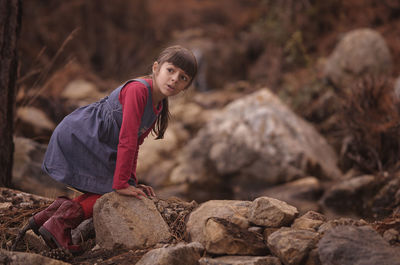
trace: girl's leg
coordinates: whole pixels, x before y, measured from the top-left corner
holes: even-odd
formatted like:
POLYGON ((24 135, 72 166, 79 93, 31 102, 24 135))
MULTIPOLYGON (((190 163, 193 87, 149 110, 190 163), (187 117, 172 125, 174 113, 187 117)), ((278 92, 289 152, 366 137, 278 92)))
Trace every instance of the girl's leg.
POLYGON ((85 220, 92 217, 93 215, 93 207, 98 198, 102 197, 101 196, 100 194, 89 193, 85 193, 81 195, 72 200, 78 203, 81 205, 84 213, 84 220, 85 220))
POLYGON ((45 222, 39 230, 39 232, 49 247, 54 248, 63 248, 75 253, 81 252, 83 250, 77 245, 73 245, 71 235, 71 230, 75 228, 84 220, 93 216, 93 207, 96 201, 102 195, 91 193, 84 193, 84 194, 72 200, 63 202, 62 204, 50 219, 45 222))

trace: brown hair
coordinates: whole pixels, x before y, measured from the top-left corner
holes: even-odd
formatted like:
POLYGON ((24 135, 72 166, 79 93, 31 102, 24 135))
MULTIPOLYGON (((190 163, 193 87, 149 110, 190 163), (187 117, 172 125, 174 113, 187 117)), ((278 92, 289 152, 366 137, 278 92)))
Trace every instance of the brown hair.
MULTIPOLYGON (((191 51, 179 45, 175 45, 167 48, 162 51, 156 61, 161 66, 163 63, 168 62, 181 69, 191 78, 189 83, 185 89, 190 86, 197 73, 197 62, 195 57, 191 51)), ((156 121, 156 124, 153 130, 153 132, 157 135, 156 139, 162 139, 167 128, 170 117, 168 102, 168 98, 164 98, 162 103, 163 107, 161 112, 156 121)), ((153 74, 153 80, 154 78, 154 72, 153 74)))

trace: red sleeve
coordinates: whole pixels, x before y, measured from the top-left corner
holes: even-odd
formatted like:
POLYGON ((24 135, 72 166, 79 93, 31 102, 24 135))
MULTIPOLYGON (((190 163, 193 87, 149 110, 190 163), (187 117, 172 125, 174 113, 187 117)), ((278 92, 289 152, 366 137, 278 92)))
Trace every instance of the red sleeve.
POLYGON ((123 117, 119 138, 119 142, 117 152, 116 168, 114 174, 113 185, 112 189, 120 189, 129 187, 128 181, 132 174, 136 181, 136 162, 139 148, 138 133, 148 96, 147 87, 138 82, 131 82, 124 87, 120 92, 119 99, 122 105, 123 117))

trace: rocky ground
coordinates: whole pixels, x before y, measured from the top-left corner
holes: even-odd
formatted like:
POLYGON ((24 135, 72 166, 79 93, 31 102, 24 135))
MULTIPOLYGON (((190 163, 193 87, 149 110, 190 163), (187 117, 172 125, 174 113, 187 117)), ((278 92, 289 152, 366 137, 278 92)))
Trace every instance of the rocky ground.
MULTIPOLYGON (((96 245, 94 235, 90 235, 81 245, 84 249, 84 253, 75 257, 59 249, 55 250, 51 250, 43 245, 44 242, 38 242, 39 238, 35 237, 33 233, 28 233, 15 247, 15 251, 39 254, 43 256, 64 261, 73 264, 97 264, 101 265, 122 264, 134 264, 147 252, 153 248, 135 249, 128 249, 122 246, 117 246, 112 249, 95 248, 96 245)), ((28 219, 36 213, 46 208, 52 201, 51 199, 11 189, 0 188, 0 229, 2 236, 0 244, 2 249, 11 250, 17 238, 18 234, 26 224, 28 219)), ((184 241, 186 234, 185 218, 194 208, 195 204, 187 203, 174 198, 168 201, 158 201, 157 205, 170 228, 173 235, 170 243, 175 243, 184 241)), ((0 254, 0 261, 4 261, 5 257, 0 254)))
MULTIPOLYGON (((202 257, 201 264, 220 264, 258 264, 320 264, 329 264, 330 258, 342 260, 343 264, 355 264, 348 261, 352 259, 367 261, 368 257, 363 251, 369 248, 375 256, 367 263, 361 264, 376 264, 381 261, 390 262, 385 264, 399 264, 397 254, 391 257, 380 256, 397 253, 400 248, 400 215, 394 215, 381 221, 369 223, 362 219, 358 220, 345 218, 330 220, 317 212, 310 212, 297 219, 293 220, 298 213, 296 209, 283 203, 284 218, 272 218, 268 221, 254 212, 257 207, 263 207, 261 201, 255 206, 249 202, 229 201, 212 201, 202 204, 200 208, 195 202, 188 203, 178 199, 162 200, 153 200, 161 215, 169 226, 172 236, 168 242, 159 243, 150 247, 129 248, 123 245, 115 245, 111 248, 102 248, 97 245, 94 234, 85 234, 85 239, 81 244, 84 250, 83 254, 74 256, 59 249, 51 250, 33 233, 29 232, 14 246, 18 233, 26 223, 28 218, 46 207, 52 201, 46 198, 10 189, 2 188, 0 192, 0 229, 2 236, 0 244, 3 250, 10 250, 15 247, 14 251, 41 255, 34 256, 14 258, 14 263, 9 263, 12 259, 12 254, 4 252, 0 253, 0 261, 6 264, 59 264, 56 260, 67 262, 69 264, 135 264, 143 258, 145 254, 155 250, 173 248, 179 242, 187 244, 191 241, 203 241, 205 248, 201 248, 198 258, 202 257), (244 206, 250 209, 249 220, 259 225, 245 231, 241 228, 247 221, 240 217, 243 212, 244 206), (216 216, 206 221, 205 238, 196 231, 203 219, 210 215, 210 211, 216 216), (341 245, 347 240, 354 241, 355 246, 348 243, 347 248, 353 249, 354 253, 341 254, 341 245), (224 233, 220 239, 207 239, 208 229, 212 235, 218 235, 220 227, 224 233), (284 242, 283 238, 297 242, 288 249, 281 244, 288 245, 284 242), (366 245, 363 242, 363 250, 359 251, 359 240, 373 240, 366 245), (249 260, 263 257, 272 263, 258 263, 254 260, 249 260), (333 244, 336 236, 341 243, 337 245, 333 244), (281 229, 276 228, 276 222, 280 223, 281 229), (265 225, 270 228, 263 230, 261 225, 265 225), (237 214, 231 215, 228 212, 233 210, 237 214), (193 215, 188 221, 188 216, 192 211, 193 215), (319 245, 315 249, 315 245, 319 240, 319 245), (328 248, 331 252, 325 254, 328 248), (304 245, 311 244, 304 249, 304 245), (219 257, 230 253, 231 255, 219 257), (249 255, 255 255, 252 259, 249 255), (314 249, 311 253, 309 248, 314 249)), ((154 259, 148 258, 140 264, 154 264, 154 259)))

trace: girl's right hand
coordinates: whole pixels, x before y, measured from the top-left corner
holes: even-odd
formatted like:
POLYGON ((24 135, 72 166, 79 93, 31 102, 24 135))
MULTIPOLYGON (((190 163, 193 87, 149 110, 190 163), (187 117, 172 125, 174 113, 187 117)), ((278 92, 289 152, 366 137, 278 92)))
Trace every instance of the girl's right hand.
POLYGON ((123 189, 119 189, 115 190, 117 193, 124 195, 136 197, 136 198, 141 199, 141 196, 146 197, 147 197, 145 193, 140 189, 133 186, 129 186, 129 187, 123 189))

